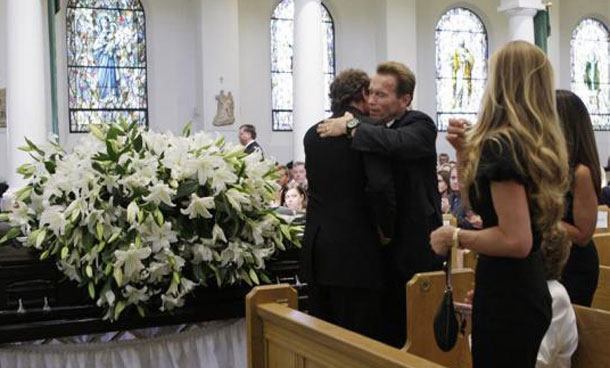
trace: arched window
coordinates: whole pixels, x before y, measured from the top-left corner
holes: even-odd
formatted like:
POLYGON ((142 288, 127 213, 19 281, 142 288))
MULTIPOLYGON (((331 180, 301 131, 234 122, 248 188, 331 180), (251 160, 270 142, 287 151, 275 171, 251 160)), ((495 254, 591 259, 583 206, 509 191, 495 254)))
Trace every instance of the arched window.
MULTIPOLYGON (((273 12, 270 23, 271 35, 271 80, 272 102, 272 131, 291 131, 293 126, 293 90, 292 69, 294 35, 293 34, 294 0, 281 0, 273 12)), ((325 5, 321 5, 323 31, 322 29, 323 67, 325 86, 325 110, 330 114, 330 98, 328 97, 330 84, 335 77, 334 26, 333 20, 325 5)))
POLYGON ((594 130, 610 130, 609 52, 610 44, 610 37, 608 29, 598 20, 588 18, 582 20, 573 31, 571 42, 571 88, 584 102, 591 116, 594 130))
POLYGON ((86 132, 90 123, 104 123, 125 120, 130 123, 135 121, 142 125, 147 125, 147 96, 145 19, 144 12, 139 0, 70 0, 67 6, 67 31, 69 110, 70 132, 86 132))
POLYGON ((446 130, 449 118, 465 118, 475 123, 487 78, 487 62, 488 48, 487 35, 484 24, 475 13, 465 8, 453 8, 444 13, 436 25, 435 37, 436 53, 436 73, 437 123, 439 130, 446 130))

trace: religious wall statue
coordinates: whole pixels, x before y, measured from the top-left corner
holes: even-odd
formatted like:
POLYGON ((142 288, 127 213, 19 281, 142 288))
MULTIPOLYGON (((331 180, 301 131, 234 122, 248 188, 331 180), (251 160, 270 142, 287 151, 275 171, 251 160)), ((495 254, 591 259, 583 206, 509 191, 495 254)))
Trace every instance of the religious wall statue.
POLYGON ((212 123, 216 126, 220 126, 229 125, 233 124, 235 120, 234 115, 234 103, 232 95, 230 91, 226 95, 222 89, 219 94, 215 96, 217 103, 217 111, 212 123))

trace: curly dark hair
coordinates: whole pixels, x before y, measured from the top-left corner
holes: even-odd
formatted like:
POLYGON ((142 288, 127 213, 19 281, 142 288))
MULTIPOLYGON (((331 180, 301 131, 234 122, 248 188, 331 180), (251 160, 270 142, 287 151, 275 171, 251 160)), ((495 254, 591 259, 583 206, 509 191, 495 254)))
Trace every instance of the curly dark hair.
POLYGON ((348 69, 341 72, 333 81, 330 86, 331 109, 334 114, 340 114, 353 102, 358 102, 363 100, 362 90, 367 91, 370 83, 370 79, 364 71, 357 69, 348 69))

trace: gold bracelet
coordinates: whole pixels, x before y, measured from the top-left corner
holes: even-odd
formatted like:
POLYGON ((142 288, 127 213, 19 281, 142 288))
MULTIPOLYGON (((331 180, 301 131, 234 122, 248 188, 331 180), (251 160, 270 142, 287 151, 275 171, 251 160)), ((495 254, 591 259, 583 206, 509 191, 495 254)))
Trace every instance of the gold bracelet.
POLYGON ((452 247, 459 249, 463 249, 461 246, 459 239, 459 232, 463 229, 456 227, 453 232, 452 241, 452 247))

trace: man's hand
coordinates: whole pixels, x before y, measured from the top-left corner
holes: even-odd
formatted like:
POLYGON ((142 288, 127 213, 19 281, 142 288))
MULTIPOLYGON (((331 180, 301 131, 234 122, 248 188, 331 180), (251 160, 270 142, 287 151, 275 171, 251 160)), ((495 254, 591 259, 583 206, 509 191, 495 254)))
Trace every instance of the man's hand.
POLYGON ((347 121, 353 118, 353 114, 346 112, 343 117, 336 118, 332 119, 327 119, 322 123, 317 126, 317 131, 321 138, 331 137, 336 137, 341 136, 346 134, 346 130, 347 121))

